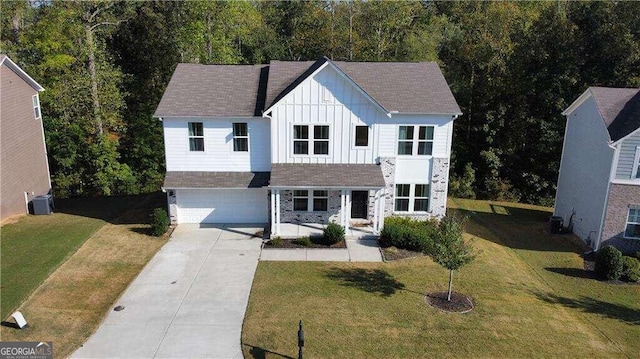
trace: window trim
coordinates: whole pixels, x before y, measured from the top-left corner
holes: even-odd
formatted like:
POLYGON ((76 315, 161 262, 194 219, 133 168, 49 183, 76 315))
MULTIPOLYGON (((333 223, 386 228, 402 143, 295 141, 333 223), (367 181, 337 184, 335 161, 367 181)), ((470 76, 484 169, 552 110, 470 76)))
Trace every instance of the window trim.
POLYGON ((432 205, 431 198, 431 183, 395 183, 394 186, 393 212, 393 213, 404 214, 427 214, 432 212, 431 205, 432 205), (429 192, 429 197, 419 197, 415 196, 415 189, 417 185, 423 185, 428 186, 429 192), (415 211, 415 199, 428 199, 428 207, 427 211, 415 211), (396 210, 396 199, 409 199, 409 204, 407 211, 400 211, 396 210), (408 197, 396 195, 398 185, 409 185, 409 195, 408 197))
POLYGON ((36 93, 36 94, 32 96, 32 103, 34 114, 34 119, 38 120, 42 119, 41 107, 39 99, 39 94, 36 93), (36 111, 37 109, 37 113, 36 111))
POLYGON ((352 139, 352 144, 351 148, 356 150, 369 149, 371 148, 372 138, 372 126, 371 126, 364 124, 355 124, 354 126, 353 124, 352 139), (358 146, 357 143, 357 128, 359 127, 366 127, 367 129, 367 145, 365 146, 358 146))
POLYGON ((237 153, 249 153, 250 151, 249 127, 249 126, 248 122, 232 122, 232 152, 237 153), (240 150, 236 150, 235 142, 236 144, 236 139, 246 139, 247 145, 247 149, 244 151, 240 150), (235 130, 235 125, 237 124, 244 124, 246 128, 246 135, 244 136, 236 135, 235 130))
POLYGON ((401 124, 397 126, 396 145, 396 156, 433 156, 433 150, 435 142, 435 125, 430 125, 416 124, 412 125, 406 124, 401 124), (411 139, 400 139, 400 127, 413 127, 413 135, 411 139), (425 132, 430 126, 433 130, 433 139, 420 139, 420 130, 421 126, 426 128, 425 132), (411 154, 399 154, 400 142, 410 142, 412 146, 411 154), (426 143, 424 142, 432 144, 431 154, 419 154, 420 143, 426 143))
POLYGON ((191 154, 196 153, 205 153, 207 148, 207 147, 205 143, 205 129, 204 122, 192 121, 188 121, 187 124, 187 153, 191 154), (193 135, 190 134, 190 130, 189 126, 192 122, 194 124, 198 124, 198 123, 202 125, 202 134, 201 136, 193 135), (202 151, 192 150, 191 149, 191 139, 197 139, 195 138, 200 138, 202 139, 203 149, 202 151))
POLYGON ((631 178, 633 180, 640 180, 640 146, 636 146, 635 156, 632 169, 631 178))
POLYGON ((332 137, 332 125, 329 123, 291 123, 291 134, 289 143, 291 156, 296 157, 319 157, 324 158, 328 157, 332 155, 332 146, 333 142, 332 137), (324 141, 328 142, 328 154, 314 154, 314 143, 317 141, 324 141), (314 139, 315 129, 316 126, 328 126, 328 139, 314 139), (295 139, 295 126, 306 126, 308 129, 308 139, 295 139), (308 144, 308 154, 295 154, 295 141, 306 141, 308 144))
POLYGON ((627 212, 627 216, 625 220, 625 225, 623 233, 623 238, 628 239, 636 240, 640 240, 640 237, 628 237, 626 231, 627 233, 627 226, 631 224, 632 225, 640 225, 640 222, 631 222, 630 220, 631 210, 640 211, 640 205, 630 205, 627 212))

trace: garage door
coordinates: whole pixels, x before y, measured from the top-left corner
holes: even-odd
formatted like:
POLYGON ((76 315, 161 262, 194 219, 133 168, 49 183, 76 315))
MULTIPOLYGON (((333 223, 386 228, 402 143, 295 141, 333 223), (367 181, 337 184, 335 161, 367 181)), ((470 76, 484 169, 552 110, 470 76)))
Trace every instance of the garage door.
POLYGON ((177 190, 176 195, 178 211, 178 223, 264 223, 268 222, 268 193, 266 189, 245 189, 230 190, 226 189, 222 190, 200 189, 177 190))

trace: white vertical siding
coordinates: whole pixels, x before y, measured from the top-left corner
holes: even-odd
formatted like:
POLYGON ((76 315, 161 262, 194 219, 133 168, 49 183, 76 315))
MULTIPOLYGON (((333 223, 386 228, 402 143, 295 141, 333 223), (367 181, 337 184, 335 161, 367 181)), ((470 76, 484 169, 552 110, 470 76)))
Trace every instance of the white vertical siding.
POLYGON ((166 165, 167 171, 224 171, 237 172, 260 171, 271 171, 270 155, 269 118, 228 118, 224 119, 216 118, 212 119, 194 118, 163 118, 166 165), (233 152, 233 133, 232 126, 233 122, 244 122, 248 123, 249 145, 249 152, 233 152), (205 152, 189 152, 188 127, 188 122, 203 122, 205 152))
POLYGON ((614 152, 608 144, 609 135, 593 99, 589 98, 567 116, 567 123, 558 183, 554 213, 558 216, 562 216, 567 225, 573 211, 576 211, 573 219, 574 233, 584 239, 590 238, 595 240, 599 232, 606 199, 614 152))
POLYGON ((615 179, 631 179, 632 172, 635 158, 636 150, 637 147, 640 146, 640 131, 638 131, 621 142, 620 147, 620 151, 616 173, 615 179))
POLYGON ((452 120, 451 116, 433 115, 394 115, 391 119, 331 67, 326 67, 314 76, 304 81, 288 95, 284 97, 281 103, 273 109, 271 128, 272 141, 271 146, 273 163, 313 163, 322 164, 345 163, 353 164, 376 163, 379 157, 396 157, 397 129, 399 125, 435 125, 433 157, 450 157, 452 120), (329 155, 293 155, 293 124, 320 124, 330 126, 330 145, 329 155), (358 148, 354 146, 355 129, 356 125, 368 125, 370 133, 369 146, 365 148, 358 148), (325 101, 325 88, 330 92, 329 101, 325 101))

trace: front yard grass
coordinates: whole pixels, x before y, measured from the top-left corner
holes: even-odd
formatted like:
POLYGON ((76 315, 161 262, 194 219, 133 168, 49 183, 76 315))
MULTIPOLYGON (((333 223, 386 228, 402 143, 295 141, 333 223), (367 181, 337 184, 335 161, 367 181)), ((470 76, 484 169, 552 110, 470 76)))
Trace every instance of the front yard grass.
POLYGON ((425 257, 387 263, 260 262, 256 275, 242 333, 244 355, 248 358, 297 357, 296 331, 298 320, 304 320, 306 341, 305 354, 313 358, 356 357, 379 358, 433 357, 635 357, 640 350, 640 285, 615 285, 590 279, 584 274, 580 248, 568 236, 548 235, 548 208, 506 203, 455 199, 451 201, 450 208, 470 215, 466 236, 482 251, 476 261, 454 274, 454 290, 472 297, 476 308, 468 314, 444 313, 425 305, 424 293, 446 290, 448 272, 425 257))
MULTIPOLYGON (((101 228, 87 240, 80 241, 79 248, 42 283, 26 300, 19 308, 29 322, 29 328, 21 331, 3 326, 0 330, 0 336, 3 341, 53 341, 54 357, 67 357, 85 341, 96 329, 109 309, 147 262, 166 241, 167 237, 153 237, 149 235, 149 214, 154 207, 163 206, 164 200, 162 196, 153 195, 122 198, 123 204, 112 204, 119 215, 101 228)), ((95 207, 83 209, 82 206, 75 206, 73 211, 95 217, 104 224, 109 215, 92 209, 107 205, 94 202, 95 207)), ((70 228, 61 232, 58 239, 65 238, 70 228)), ((5 279, 4 266, 4 256, 8 254, 3 247, 3 284, 5 279)), ((5 235, 3 226, 3 246, 5 239, 5 235)), ((2 294, 4 300, 4 288, 2 294)))

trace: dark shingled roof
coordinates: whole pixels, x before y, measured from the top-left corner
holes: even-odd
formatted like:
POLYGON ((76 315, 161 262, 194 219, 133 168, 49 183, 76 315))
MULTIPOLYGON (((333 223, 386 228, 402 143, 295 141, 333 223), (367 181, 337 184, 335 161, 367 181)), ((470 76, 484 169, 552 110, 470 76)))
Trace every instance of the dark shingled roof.
POLYGON ((626 88, 589 87, 590 90, 606 125, 612 141, 617 141, 640 128, 640 89, 626 88))
POLYGON ((210 172, 188 171, 168 171, 166 174, 163 188, 167 189, 184 188, 259 188, 269 185, 270 172, 210 172))
POLYGON ((268 69, 268 65, 212 65, 190 64, 178 64, 158 106, 154 115, 158 117, 185 116, 209 116, 214 117, 237 116, 247 117, 254 116, 261 116, 264 108, 264 95, 268 69))
POLYGON ((384 178, 380 166, 372 164, 273 164, 272 167, 270 187, 314 187, 337 188, 349 187, 354 188, 381 188, 385 186, 384 178))
MULTIPOLYGON (((324 57, 316 61, 273 61, 268 65, 215 65, 179 64, 175 71, 155 113, 159 117, 168 116, 209 116, 214 117, 237 116, 261 116, 263 111, 270 107, 296 87, 301 82, 326 62, 331 60, 324 57)), ((455 100, 445 79, 436 63, 362 62, 331 62, 337 67, 386 110, 390 112, 441 114, 462 114, 455 100)))

